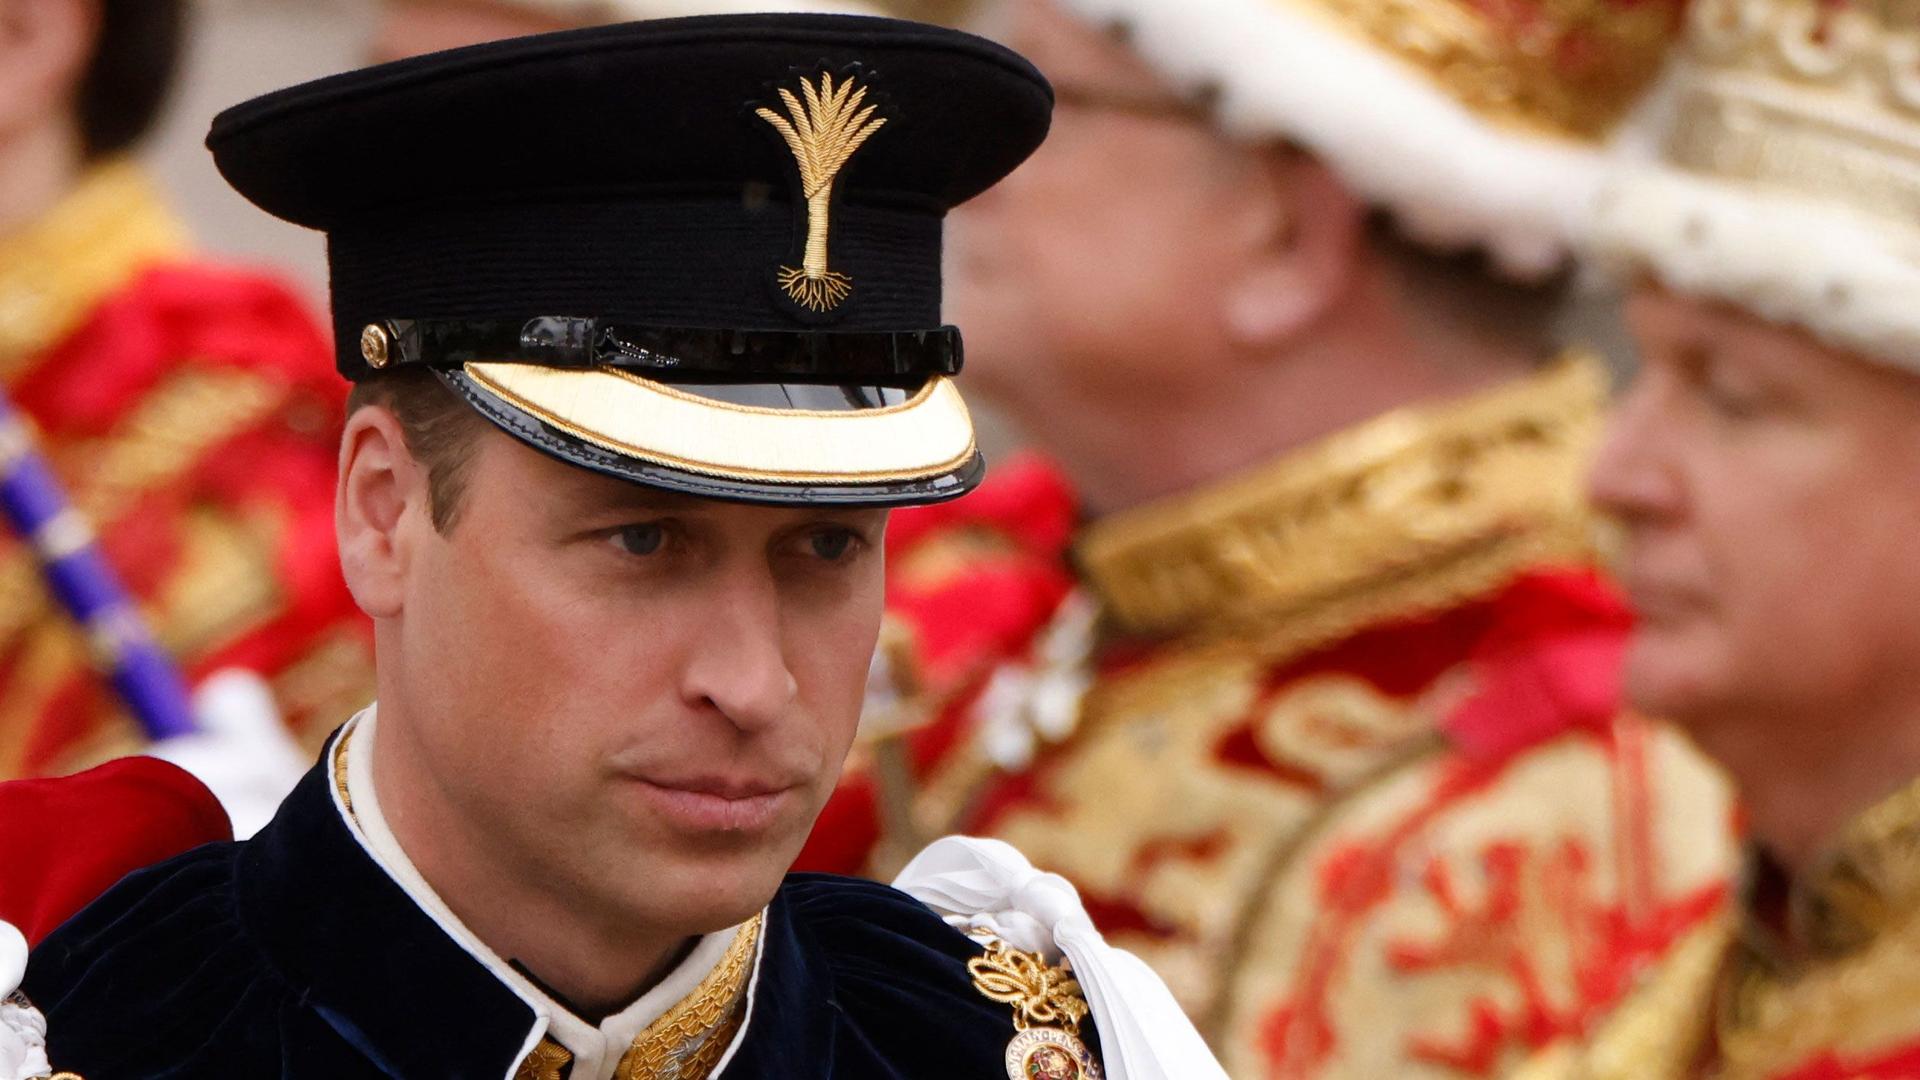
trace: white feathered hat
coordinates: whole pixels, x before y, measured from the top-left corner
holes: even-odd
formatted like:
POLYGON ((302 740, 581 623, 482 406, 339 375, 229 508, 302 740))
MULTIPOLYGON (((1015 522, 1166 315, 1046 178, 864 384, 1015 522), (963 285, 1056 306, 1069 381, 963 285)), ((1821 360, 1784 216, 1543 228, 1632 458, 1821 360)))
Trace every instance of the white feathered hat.
POLYGON ((1594 231, 1597 256, 1619 271, 1649 273, 1672 289, 1728 301, 1773 321, 1799 326, 1834 344, 1920 371, 1920 22, 1910 9, 1875 0, 1696 0, 1688 18, 1687 41, 1675 70, 1672 107, 1646 135, 1658 158, 1624 166, 1601 194, 1594 231))
POLYGON ((1677 0, 1602 0, 1572 5, 1546 0, 1477 5, 1461 0, 1059 0, 1065 7, 1094 23, 1122 29, 1134 50, 1177 85, 1214 96, 1222 125, 1232 134, 1285 137, 1327 161, 1361 195, 1393 212, 1409 236, 1440 248, 1482 248, 1515 276, 1534 277, 1560 267, 1586 221, 1603 169, 1602 142, 1658 71, 1679 20, 1677 0))

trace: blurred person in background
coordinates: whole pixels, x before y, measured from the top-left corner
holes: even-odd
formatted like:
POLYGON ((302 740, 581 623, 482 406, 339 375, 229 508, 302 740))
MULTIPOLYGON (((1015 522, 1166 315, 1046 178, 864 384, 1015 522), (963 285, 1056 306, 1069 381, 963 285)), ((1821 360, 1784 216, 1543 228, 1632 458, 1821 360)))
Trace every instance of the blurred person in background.
MULTIPOLYGON (((905 815, 866 791, 865 814, 919 833, 988 832, 1075 881, 1108 935, 1154 963, 1206 1029, 1234 1076, 1270 1078, 1519 1076, 1568 1055, 1723 908, 1735 843, 1725 782, 1675 733, 1622 710, 1617 673, 1631 617, 1600 569, 1581 481, 1608 389, 1605 372, 1556 340, 1567 255, 1600 174, 1600 143, 1658 70, 1679 12, 1671 5, 1606 3, 1573 19, 1544 4, 1468 14, 1452 5, 1286 5, 1262 0, 1076 0, 985 4, 984 24, 1047 71, 1060 100, 1052 137, 1026 166, 950 222, 948 317, 969 325, 969 376, 1071 478, 1092 517, 1073 540, 1079 582, 1015 664, 902 740, 910 785, 905 815)), ((924 581, 930 588, 1008 550, 964 521, 924 581)))
POLYGON ((375 34, 369 46, 369 59, 376 63, 507 38, 530 35, 613 21, 609 4, 594 0, 381 0, 375 34))
POLYGON ((617 22, 713 14, 742 14, 758 12, 871 12, 870 7, 855 0, 685 0, 380 0, 379 18, 368 54, 375 63, 509 38, 617 22))
POLYGON ((1662 155, 1629 171, 1604 194, 1597 238, 1602 254, 1635 285, 1628 311, 1643 365, 1612 421, 1590 482, 1596 502, 1626 526, 1622 576, 1639 615, 1625 674, 1632 701, 1679 723, 1736 781, 1754 838, 1737 913, 1719 944, 1658 1007, 1630 1020, 1572 1076, 1713 1077, 1733 1080, 1920 1077, 1920 700, 1920 486, 1920 226, 1911 197, 1920 137, 1915 9, 1869 2, 1696 2, 1673 109, 1649 141, 1662 155))
MULTIPOLYGON (((261 808, 270 809, 298 774, 300 760, 275 719, 316 739, 371 696, 370 639, 336 568, 330 483, 343 404, 325 337, 296 297, 274 277, 215 264, 194 254, 184 229, 128 155, 151 127, 174 79, 185 37, 188 5, 177 0, 8 0, 0 5, 0 376, 105 552, 143 606, 158 638, 196 682, 222 670, 242 673, 225 682, 242 707, 222 709, 219 733, 167 749, 226 796, 262 782, 261 808)), ((0 562, 0 777, 60 773, 142 748, 142 737, 89 666, 88 640, 48 598, 32 549, 8 536, 0 562)), ((231 807, 244 828, 259 823, 251 809, 231 807)))

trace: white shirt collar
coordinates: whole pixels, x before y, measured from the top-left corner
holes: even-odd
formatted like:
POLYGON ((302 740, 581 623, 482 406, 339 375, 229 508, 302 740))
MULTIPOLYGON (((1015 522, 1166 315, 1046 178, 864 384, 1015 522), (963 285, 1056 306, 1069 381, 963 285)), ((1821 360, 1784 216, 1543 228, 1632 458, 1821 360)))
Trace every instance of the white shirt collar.
MULTIPOLYGON (((345 786, 351 797, 351 813, 335 797, 335 803, 350 829, 377 862, 448 935, 534 1010, 537 1020, 521 1055, 523 1060, 544 1037, 556 1042, 574 1056, 571 1076, 579 1080, 611 1080, 622 1057, 647 1027, 695 990, 722 960, 744 924, 701 937, 684 961, 630 1006, 594 1025, 573 1014, 501 958, 458 919, 417 870, 384 819, 372 771, 377 702, 350 720, 340 737, 353 736, 347 747, 345 786)), ((746 1006, 748 1022, 751 1018, 763 947, 756 944, 746 1006)), ((743 1021, 714 1075, 733 1057, 749 1025, 743 1021)))

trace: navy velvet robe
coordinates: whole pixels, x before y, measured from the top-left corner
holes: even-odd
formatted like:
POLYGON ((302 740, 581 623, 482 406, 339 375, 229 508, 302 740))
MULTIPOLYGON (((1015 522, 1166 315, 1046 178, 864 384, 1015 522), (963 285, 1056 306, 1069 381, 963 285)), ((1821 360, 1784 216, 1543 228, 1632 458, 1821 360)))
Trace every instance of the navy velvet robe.
MULTIPOLYGON (((129 877, 53 934, 32 956, 25 992, 48 1015, 52 1061, 91 1080, 210 1078, 509 1080, 536 1021, 532 1010, 434 923, 362 848, 334 808, 324 770, 313 770, 263 832, 247 843, 210 845, 129 877)), ((915 900, 885 886, 847 879, 798 874, 784 884, 768 910, 757 995, 745 1039, 724 1078, 907 1080, 1004 1078, 1003 1053, 1014 1033, 1011 1007, 986 1000, 974 990, 965 963, 980 950, 915 900)))

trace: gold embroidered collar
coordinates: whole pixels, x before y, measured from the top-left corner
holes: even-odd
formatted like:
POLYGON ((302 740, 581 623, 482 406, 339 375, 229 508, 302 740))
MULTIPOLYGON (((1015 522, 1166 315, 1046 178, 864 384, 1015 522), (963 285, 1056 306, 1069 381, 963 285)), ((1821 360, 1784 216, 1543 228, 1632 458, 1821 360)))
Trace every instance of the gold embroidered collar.
MULTIPOLYGON (((622 1057, 614 1073, 615 1080, 707 1080, 744 1023, 747 985, 764 915, 756 915, 738 932, 724 957, 694 991, 646 1028, 622 1057)), ((572 1061, 572 1054, 550 1039, 543 1040, 517 1070, 515 1080, 562 1080, 572 1061)))
POLYGON ((29 362, 73 332, 102 299, 126 285, 141 269, 186 249, 186 230, 166 208, 143 171, 129 162, 116 162, 93 168, 74 191, 24 232, 0 238, 0 379, 13 380, 29 362))
POLYGON ((1530 566, 1557 559, 1593 557, 1593 519, 1582 498, 1584 468, 1598 433, 1609 380, 1594 358, 1572 355, 1536 375, 1445 405, 1394 411, 1289 455, 1273 465, 1212 489, 1106 517, 1087 528, 1076 550, 1082 571, 1120 629, 1138 633, 1251 632, 1272 652, 1291 652, 1335 640, 1378 619, 1444 607, 1493 590, 1530 566))
POLYGON ((1920 1037, 1920 924, 1920 780, 1856 817, 1817 863, 1789 886, 1786 914, 1799 951, 1789 952, 1755 914, 1750 901, 1722 982, 1718 1043, 1733 1075, 1780 1072, 1811 1054, 1891 1035, 1920 1037))

